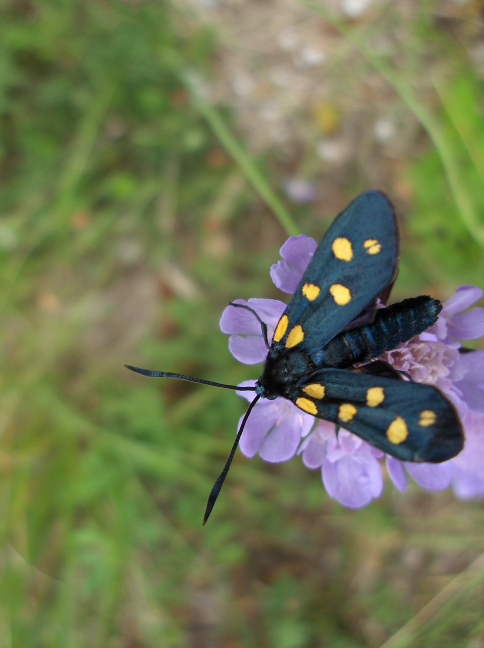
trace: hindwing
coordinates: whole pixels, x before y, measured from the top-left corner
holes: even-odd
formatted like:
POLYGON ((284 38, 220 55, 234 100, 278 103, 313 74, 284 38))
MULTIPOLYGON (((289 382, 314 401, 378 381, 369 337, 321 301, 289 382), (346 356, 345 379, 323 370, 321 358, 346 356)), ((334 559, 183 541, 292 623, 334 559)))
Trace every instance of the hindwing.
POLYGON ((324 420, 330 421, 352 432, 379 449, 403 461, 439 463, 448 460, 462 450, 464 441, 460 420, 454 407, 435 387, 401 380, 341 369, 322 369, 298 382, 290 399, 302 410, 324 420))
POLYGON ((386 196, 378 191, 368 191, 356 198, 335 220, 323 238, 276 328, 273 339, 273 350, 298 348, 301 352, 311 355, 322 348, 357 317, 392 283, 396 275, 399 246, 397 222, 392 205, 386 196))

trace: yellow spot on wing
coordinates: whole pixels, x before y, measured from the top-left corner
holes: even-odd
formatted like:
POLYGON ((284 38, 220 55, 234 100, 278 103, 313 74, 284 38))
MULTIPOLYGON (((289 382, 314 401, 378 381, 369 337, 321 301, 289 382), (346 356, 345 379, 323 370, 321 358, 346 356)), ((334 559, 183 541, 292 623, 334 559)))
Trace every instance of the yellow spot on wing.
POLYGON ((275 330, 273 338, 273 342, 279 342, 284 336, 287 330, 289 321, 287 315, 283 315, 279 321, 275 330))
POLYGON ((338 416, 340 420, 344 423, 350 422, 353 419, 357 412, 357 408, 353 405, 348 403, 349 404, 343 404, 339 407, 338 416))
POLYGON ((302 294, 310 301, 314 301, 319 295, 320 293, 320 289, 317 285, 305 283, 302 289, 302 294))
POLYGON ((314 415, 316 415, 318 411, 316 406, 313 402, 308 399, 301 397, 296 400, 296 406, 308 413, 314 415))
POLYGON ((421 412, 419 421, 419 425, 423 427, 427 427, 434 424, 437 418, 436 413, 430 410, 425 410, 421 412))
POLYGON ((342 306, 348 304, 351 300, 351 292, 347 287, 340 284, 334 284, 330 286, 329 290, 336 304, 342 306))
POLYGON ((388 440, 392 443, 396 445, 400 444, 405 441, 408 437, 408 429, 404 419, 400 417, 396 417, 393 421, 388 428, 386 433, 388 440))
POLYGON ((298 345, 303 341, 304 337, 304 333, 301 325, 296 325, 289 333, 285 344, 286 348, 291 348, 298 345))
POLYGON ((305 386, 302 391, 308 395, 314 398, 319 400, 325 397, 325 386, 316 383, 305 386))
POLYGON ((332 249, 334 254, 337 259, 348 262, 352 260, 353 256, 353 251, 351 243, 348 239, 343 237, 340 237, 335 239, 332 245, 332 249))
POLYGON ((376 407, 383 402, 385 397, 383 388, 379 387, 374 387, 369 389, 368 389, 366 397, 368 407, 376 407))
POLYGON ((379 241, 375 239, 369 239, 365 241, 364 242, 364 247, 369 255, 374 255, 378 254, 381 250, 381 245, 379 241))

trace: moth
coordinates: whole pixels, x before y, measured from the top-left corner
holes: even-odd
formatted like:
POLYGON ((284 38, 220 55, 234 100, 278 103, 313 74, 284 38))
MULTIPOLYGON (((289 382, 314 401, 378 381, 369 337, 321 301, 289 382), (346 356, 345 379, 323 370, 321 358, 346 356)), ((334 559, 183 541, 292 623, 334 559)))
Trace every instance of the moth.
POLYGON ((203 522, 207 521, 222 487, 250 413, 260 399, 286 398, 306 413, 331 422, 350 431, 381 450, 403 461, 440 463, 454 457, 463 449, 464 439, 461 421, 452 403, 435 387, 413 382, 378 357, 424 331, 435 323, 442 307, 440 302, 427 296, 411 298, 384 308, 378 306, 386 303, 398 271, 399 249, 398 224, 392 204, 384 193, 372 189, 358 196, 334 221, 324 236, 276 327, 271 342, 267 336, 267 326, 251 307, 234 303, 230 306, 250 310, 259 322, 268 351, 263 371, 254 387, 238 387, 172 373, 147 370, 127 365, 130 370, 149 377, 174 378, 231 389, 254 391, 255 395, 243 419, 226 462, 209 495, 203 522))

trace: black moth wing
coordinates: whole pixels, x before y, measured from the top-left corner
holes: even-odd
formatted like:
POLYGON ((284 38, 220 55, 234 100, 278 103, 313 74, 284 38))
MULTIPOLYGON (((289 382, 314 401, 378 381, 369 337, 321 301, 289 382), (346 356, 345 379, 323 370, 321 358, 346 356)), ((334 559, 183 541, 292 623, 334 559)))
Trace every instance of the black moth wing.
POLYGON ((366 309, 394 281, 397 270, 399 248, 398 227, 392 204, 382 192, 372 190, 361 194, 337 217, 324 236, 276 328, 271 351, 278 351, 298 345, 298 351, 311 355, 321 349, 366 309))
POLYGON ((452 403, 445 398, 441 392, 432 386, 363 373, 356 370, 332 369, 321 369, 299 381, 290 398, 300 409, 317 417, 340 425, 386 453, 405 461, 439 463, 456 456, 463 449, 464 437, 459 417, 452 403))

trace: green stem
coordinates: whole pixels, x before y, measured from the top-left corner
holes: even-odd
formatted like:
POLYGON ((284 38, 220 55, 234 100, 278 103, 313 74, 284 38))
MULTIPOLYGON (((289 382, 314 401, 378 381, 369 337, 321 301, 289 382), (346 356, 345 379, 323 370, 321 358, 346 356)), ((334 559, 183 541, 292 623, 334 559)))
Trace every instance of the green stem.
POLYGON ((195 105, 208 123, 226 151, 235 161, 248 181, 273 213, 283 228, 289 236, 299 235, 300 231, 286 208, 269 186, 263 175, 224 122, 216 110, 200 96, 195 84, 184 78, 184 82, 190 93, 195 105))
POLYGON ((415 615, 402 627, 393 635, 379 647, 382 648, 409 648, 416 645, 416 641, 418 638, 418 632, 433 620, 452 599, 467 592, 468 596, 472 587, 476 582, 481 583, 484 571, 484 554, 480 554, 468 567, 456 576, 442 589, 415 615))
POLYGON ((478 141, 473 141, 469 134, 462 128, 462 124, 456 117, 453 110, 449 109, 446 92, 442 86, 434 78, 433 84, 441 102, 443 108, 450 122, 461 139, 463 145, 477 173, 484 183, 484 169, 479 159, 479 152, 477 148, 479 145, 478 141))

